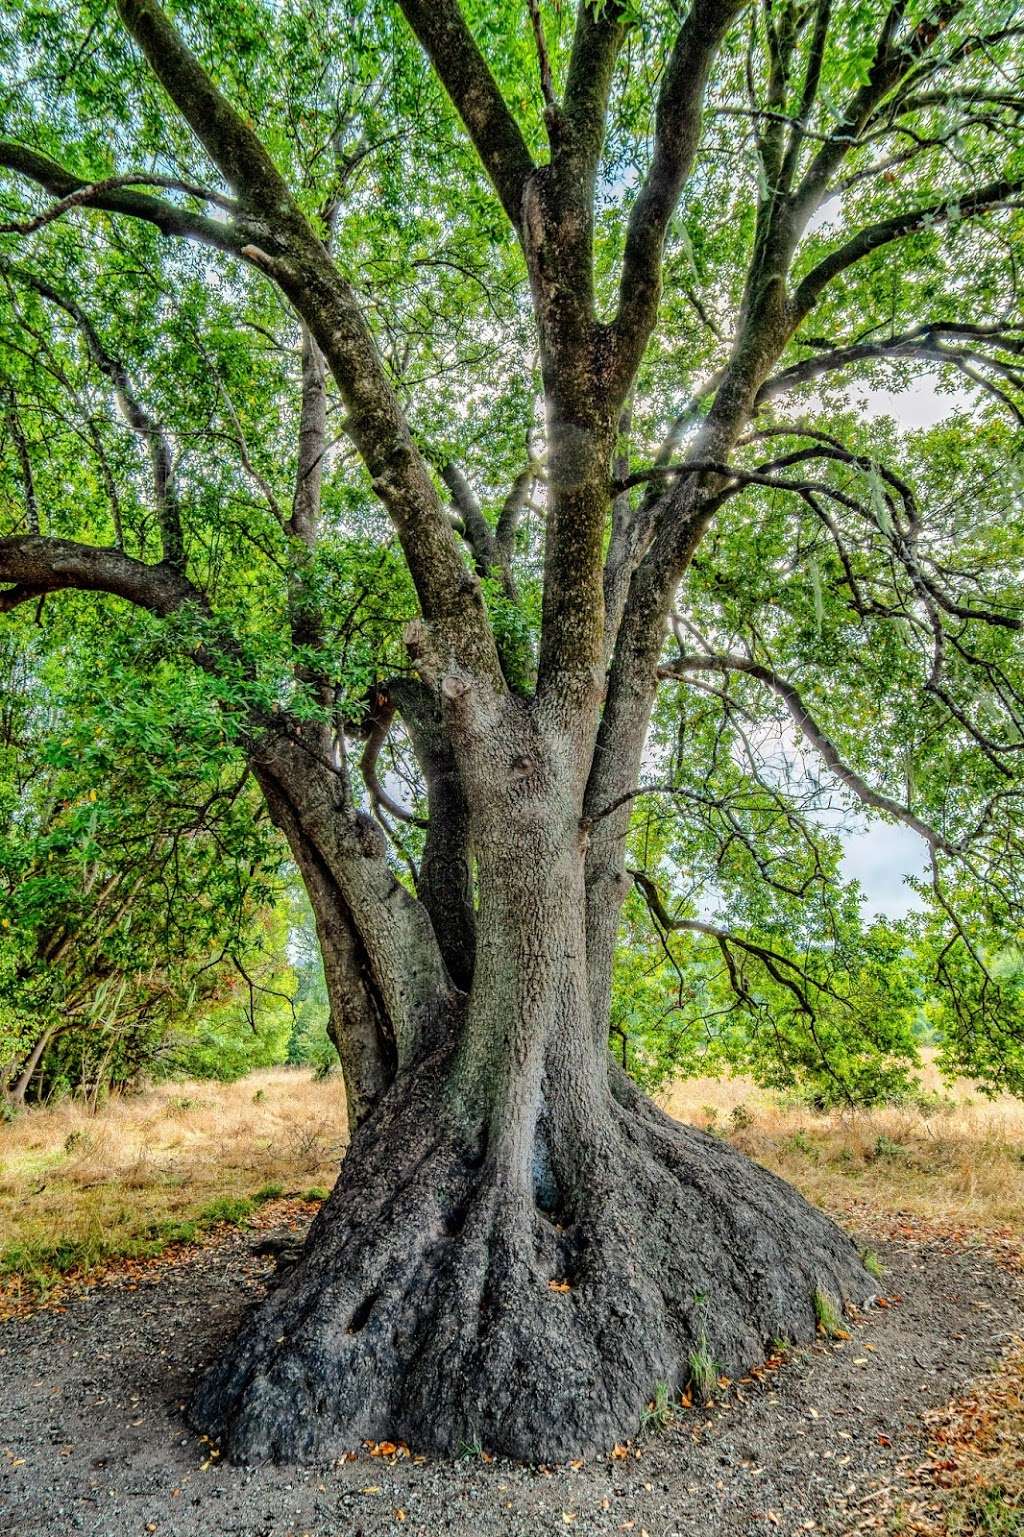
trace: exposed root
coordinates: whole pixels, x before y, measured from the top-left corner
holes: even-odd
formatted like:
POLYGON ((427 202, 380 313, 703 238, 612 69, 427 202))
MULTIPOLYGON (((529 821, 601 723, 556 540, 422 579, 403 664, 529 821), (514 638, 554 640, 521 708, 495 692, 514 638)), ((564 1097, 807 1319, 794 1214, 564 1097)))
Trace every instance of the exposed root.
POLYGON ((598 1453, 636 1432, 643 1408, 661 1384, 683 1389, 696 1359, 736 1377, 765 1357, 774 1338, 811 1339, 816 1330, 815 1294, 861 1303, 874 1289, 851 1241, 788 1186, 720 1141, 670 1121, 642 1100, 612 1106, 587 1173, 552 1210, 495 1180, 491 1160, 467 1154, 443 1125, 424 1074, 356 1140, 334 1193, 317 1218, 301 1260, 257 1310, 196 1392, 191 1418, 238 1461, 320 1461, 370 1440, 391 1439, 444 1454, 472 1444, 531 1462, 598 1453))

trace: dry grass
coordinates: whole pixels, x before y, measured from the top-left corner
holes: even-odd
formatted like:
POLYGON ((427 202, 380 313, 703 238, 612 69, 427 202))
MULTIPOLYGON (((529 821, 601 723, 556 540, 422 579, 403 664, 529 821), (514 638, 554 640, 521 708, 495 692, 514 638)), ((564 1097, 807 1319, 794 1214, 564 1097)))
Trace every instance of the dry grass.
POLYGON ((234 1084, 187 1082, 164 1085, 138 1096, 113 1099, 95 1116, 75 1101, 27 1112, 0 1129, 0 1284, 16 1275, 40 1291, 58 1274, 91 1268, 116 1254, 150 1254, 216 1220, 244 1220, 253 1201, 332 1185, 346 1137, 344 1093, 339 1076, 316 1083, 308 1073, 280 1069, 257 1073, 234 1084))
POLYGON ((677 1084, 661 1100, 674 1116, 726 1135, 745 1152, 792 1183, 814 1203, 837 1214, 901 1216, 966 1230, 1010 1229, 1024 1235, 1024 1103, 1007 1097, 987 1100, 967 1081, 945 1086, 929 1061, 920 1074, 925 1107, 886 1107, 871 1111, 816 1113, 801 1104, 788 1103, 742 1079, 692 1080, 677 1084))
POLYGON ((1019 1537, 1024 1530, 1024 1339, 1014 1341, 994 1370, 973 1383, 969 1391, 923 1417, 929 1431, 930 1457, 916 1472, 912 1481, 914 1498, 901 1504, 900 1517, 889 1529, 917 1537, 1019 1537))
MULTIPOLYGON (((233 1084, 190 1082, 161 1086, 139 1096, 113 1100, 94 1116, 75 1102, 27 1112, 0 1130, 0 1287, 15 1274, 34 1289, 45 1289, 59 1273, 88 1269, 117 1254, 149 1254, 215 1220, 245 1220, 249 1200, 331 1186, 345 1141, 344 1093, 339 1076, 316 1082, 307 1072, 275 1068, 233 1084)), ((923 1075, 922 1089, 950 1096, 940 1108, 820 1114, 772 1096, 743 1079, 696 1080, 679 1083, 663 1100, 675 1116, 718 1131, 800 1188, 813 1202, 850 1219, 861 1232, 900 1219, 970 1231, 1024 1231, 1024 1105, 1010 1100, 985 1101, 966 1083, 947 1090, 929 1065, 923 1075)))

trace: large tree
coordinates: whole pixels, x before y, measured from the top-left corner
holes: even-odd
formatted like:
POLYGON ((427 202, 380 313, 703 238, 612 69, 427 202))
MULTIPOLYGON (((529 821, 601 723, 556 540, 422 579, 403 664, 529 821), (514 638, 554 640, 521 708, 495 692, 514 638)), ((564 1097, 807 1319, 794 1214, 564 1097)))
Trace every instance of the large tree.
POLYGON ((71 587, 142 607, 202 673, 290 846, 314 907, 353 1128, 345 1167, 297 1262, 204 1379, 192 1416, 236 1458, 320 1458, 384 1434, 446 1451, 468 1442, 538 1460, 598 1449, 631 1432, 655 1386, 751 1365, 774 1337, 809 1338, 823 1294, 858 1302, 873 1289, 850 1240, 787 1187, 722 1143, 664 1117, 608 1057, 612 967, 622 905, 635 879, 665 935, 682 929, 716 953, 738 1000, 783 999, 813 1037, 817 1007, 852 1009, 875 985, 870 959, 830 960, 856 919, 828 904, 836 863, 822 858, 805 789, 766 771, 761 725, 788 720, 838 792, 918 831, 931 853, 939 954, 964 1036, 1000 1045, 1015 992, 991 956, 1014 928, 1021 731, 1020 559, 1008 428, 1020 420, 1021 32, 1011 10, 952 0, 805 0, 476 4, 476 0, 218 5, 119 0, 115 13, 21 0, 4 41, 7 414, 0 609, 21 613, 71 587), (837 384, 891 366, 956 371, 992 403, 953 438, 912 447, 856 418, 837 384), (656 788, 676 805, 676 869, 707 874, 706 905, 683 907, 627 855, 632 807, 656 788))

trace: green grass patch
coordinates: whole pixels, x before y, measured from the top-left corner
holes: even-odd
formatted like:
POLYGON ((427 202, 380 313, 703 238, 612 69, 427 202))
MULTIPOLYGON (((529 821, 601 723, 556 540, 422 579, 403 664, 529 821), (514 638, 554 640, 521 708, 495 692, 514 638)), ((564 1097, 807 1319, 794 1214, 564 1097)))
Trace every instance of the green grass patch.
POLYGON ((706 1331, 702 1325, 696 1346, 688 1354, 689 1384, 696 1402, 705 1403, 711 1399, 716 1389, 719 1372, 717 1363, 711 1353, 706 1331))
POLYGON ((663 1381, 656 1384, 654 1397, 643 1409, 641 1415, 641 1428, 648 1431, 660 1431, 666 1429, 675 1417, 675 1410, 668 1382, 663 1381))
POLYGON ((210 1203, 200 1210, 199 1219, 203 1224, 210 1225, 226 1222, 241 1225, 250 1217, 256 1208, 256 1198, 224 1196, 210 1203))
POLYGON ((818 1326, 821 1332, 831 1338, 840 1338, 846 1336, 841 1313, 835 1300, 825 1291, 818 1289, 814 1295, 814 1310, 818 1326))
POLYGON ((861 1261, 866 1271, 874 1278, 879 1280, 885 1275, 885 1267, 879 1257, 873 1250, 865 1249, 861 1255, 861 1261))
POLYGON ((224 1222, 242 1226, 261 1205, 282 1195, 283 1186, 268 1184, 249 1197, 224 1196, 206 1204, 194 1215, 174 1216, 133 1223, 128 1212, 117 1213, 118 1220, 105 1227, 98 1220, 94 1228, 82 1236, 42 1239, 29 1238, 0 1248, 0 1284, 9 1284, 18 1278, 32 1298, 44 1298, 62 1279, 74 1273, 85 1274, 115 1260, 153 1258, 175 1244, 193 1243, 208 1229, 224 1222))

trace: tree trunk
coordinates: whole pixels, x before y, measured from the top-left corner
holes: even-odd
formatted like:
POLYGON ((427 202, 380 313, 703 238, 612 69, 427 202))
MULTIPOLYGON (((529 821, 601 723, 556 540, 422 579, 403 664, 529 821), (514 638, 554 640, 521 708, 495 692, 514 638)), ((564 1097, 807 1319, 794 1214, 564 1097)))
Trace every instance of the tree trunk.
POLYGON ((24 1106, 28 1089, 48 1045, 57 1027, 50 1026, 41 1033, 31 1049, 7 1094, 8 1102, 17 1108, 24 1106))
POLYGON ((811 1339, 816 1329, 815 1294, 861 1302, 873 1289, 852 1242, 794 1191, 720 1140, 674 1123, 633 1087, 595 1039, 585 917, 586 835, 579 745, 536 729, 516 700, 463 760, 477 878, 476 955, 471 988, 451 1037, 425 1046, 405 1062, 353 1137, 338 1183, 313 1224, 301 1258, 253 1313, 195 1393, 192 1421, 239 1461, 322 1461, 373 1439, 403 1440, 418 1450, 453 1453, 466 1444, 537 1462, 598 1453, 635 1432, 643 1408, 662 1383, 678 1390, 710 1369, 736 1376, 765 1357, 774 1338, 811 1339))

